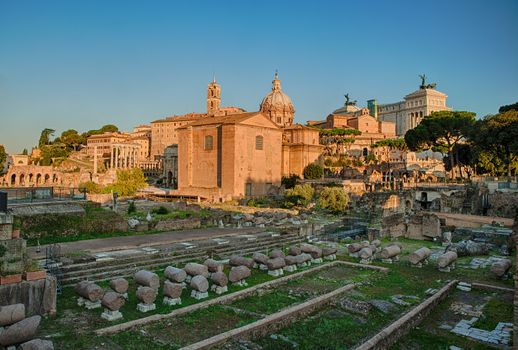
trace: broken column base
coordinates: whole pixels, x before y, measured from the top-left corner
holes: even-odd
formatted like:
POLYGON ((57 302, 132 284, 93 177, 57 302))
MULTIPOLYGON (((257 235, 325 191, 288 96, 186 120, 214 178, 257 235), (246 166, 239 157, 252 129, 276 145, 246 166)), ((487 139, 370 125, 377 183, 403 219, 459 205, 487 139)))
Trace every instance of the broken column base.
POLYGON ((357 252, 355 253, 349 253, 349 257, 357 258, 359 257, 359 253, 357 252))
POLYGON ((95 302, 93 302, 89 300, 82 297, 79 297, 77 301, 77 305, 81 307, 85 306, 84 307, 89 310, 94 309, 100 308, 102 307, 101 302, 100 300, 95 302))
POLYGON ((118 320, 123 318, 123 317, 122 313, 118 310, 114 311, 107 309, 106 308, 102 314, 101 313, 101 318, 102 318, 109 321, 113 321, 118 320))
POLYGON ((286 266, 282 269, 286 272, 292 272, 297 271, 297 266, 295 265, 290 265, 286 266))
POLYGON ((239 282, 234 282, 233 285, 239 286, 241 287, 248 286, 248 282, 247 284, 246 280, 242 279, 244 280, 237 281, 239 282))
POLYGON ((211 287, 211 291, 213 291, 217 294, 219 295, 224 293, 228 292, 228 286, 218 286, 214 284, 211 287))
POLYGON ((443 268, 439 267, 438 270, 442 272, 451 272, 454 268, 455 270, 455 264, 453 263, 443 268))
POLYGON ((254 263, 253 268, 260 269, 258 270, 263 270, 263 271, 268 269, 266 265, 262 264, 254 263))
POLYGON ((385 259, 381 259, 381 262, 391 264, 394 262, 392 258, 389 258, 385 259))
POLYGON ((198 300, 206 298, 209 296, 208 293, 209 292, 201 292, 194 290, 192 290, 191 293, 191 297, 192 297, 198 300))
POLYGON ((150 311, 155 310, 156 308, 156 303, 150 304, 139 303, 138 305, 137 303, 137 310, 144 313, 150 311))
POLYGON ((360 264, 371 264, 372 262, 372 258, 363 259, 363 257, 360 261, 360 264))
POLYGON ((332 261, 337 259, 336 254, 330 254, 332 255, 325 256, 324 259, 325 260, 332 261))
POLYGON ((302 262, 304 263, 297 264, 298 269, 299 268, 303 268, 306 267, 311 266, 311 263, 309 262, 302 262))
POLYGON ((280 269, 270 270, 268 270, 268 275, 275 277, 278 277, 284 275, 283 269, 281 267, 280 269))
POLYGON ((313 264, 319 264, 323 262, 323 259, 321 258, 315 258, 317 259, 312 259, 311 262, 313 264))
POLYGON ((163 304, 166 305, 170 306, 177 305, 181 305, 181 298, 171 298, 166 296, 166 297, 163 298, 163 304))

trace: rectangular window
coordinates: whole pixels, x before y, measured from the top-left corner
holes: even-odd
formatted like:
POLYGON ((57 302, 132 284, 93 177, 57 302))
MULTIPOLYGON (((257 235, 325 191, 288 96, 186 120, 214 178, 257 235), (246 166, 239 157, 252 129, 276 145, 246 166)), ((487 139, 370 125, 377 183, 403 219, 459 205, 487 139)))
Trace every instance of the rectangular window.
POLYGON ((261 136, 256 136, 256 140, 255 147, 256 150, 263 150, 263 137, 261 136))
POLYGON ((206 136, 205 135, 205 140, 204 149, 207 150, 212 150, 213 148, 213 137, 210 135, 206 136))
POLYGON ((252 194, 252 184, 250 183, 246 183, 245 186, 245 196, 251 196, 252 194))

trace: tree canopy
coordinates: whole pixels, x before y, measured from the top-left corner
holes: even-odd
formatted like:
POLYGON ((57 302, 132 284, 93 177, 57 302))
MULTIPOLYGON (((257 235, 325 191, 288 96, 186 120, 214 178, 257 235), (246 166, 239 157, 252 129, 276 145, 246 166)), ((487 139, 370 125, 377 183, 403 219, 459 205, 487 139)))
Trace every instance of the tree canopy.
POLYGON ((394 138, 392 139, 386 139, 380 140, 376 142, 372 145, 373 148, 382 147, 387 147, 393 149, 404 150, 408 149, 407 145, 404 138, 394 138))
POLYGON ((0 174, 1 172, 2 174, 5 163, 5 162, 7 159, 7 154, 3 145, 0 145, 0 174))
POLYGON ((453 158, 452 153, 455 146, 460 142, 465 139, 467 134, 469 133, 475 122, 475 113, 464 111, 440 111, 434 112, 429 116, 426 116, 417 127, 408 131, 405 135, 405 141, 409 149, 413 151, 420 151, 425 149, 429 149, 440 152, 444 154, 448 154, 453 177, 455 176, 453 158))
POLYGON ((323 136, 335 136, 356 135, 362 135, 361 131, 354 129, 335 128, 333 129, 321 129, 320 131, 320 135, 323 136))
POLYGON ((43 146, 48 145, 51 143, 50 136, 52 136, 55 132, 55 130, 54 129, 46 128, 41 132, 38 144, 38 148, 40 148, 40 150, 43 146))

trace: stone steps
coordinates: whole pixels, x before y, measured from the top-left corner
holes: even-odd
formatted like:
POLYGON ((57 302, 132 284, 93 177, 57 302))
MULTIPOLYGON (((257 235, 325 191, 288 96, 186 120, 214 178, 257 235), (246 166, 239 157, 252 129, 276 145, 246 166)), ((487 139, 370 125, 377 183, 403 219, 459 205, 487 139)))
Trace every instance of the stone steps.
POLYGON ((213 256, 221 258, 227 258, 231 255, 236 253, 245 255, 257 251, 261 251, 284 247, 293 244, 299 243, 301 239, 297 234, 287 234, 272 238, 271 234, 254 240, 238 241, 231 244, 215 245, 208 245, 189 249, 173 250, 166 253, 148 254, 142 254, 136 257, 125 258, 106 261, 84 263, 64 266, 62 270, 62 276, 61 281, 62 285, 67 286, 72 285, 82 280, 102 281, 114 277, 123 277, 130 276, 140 269, 155 269, 172 264, 176 265, 195 260, 203 260, 207 258, 210 252, 213 256))

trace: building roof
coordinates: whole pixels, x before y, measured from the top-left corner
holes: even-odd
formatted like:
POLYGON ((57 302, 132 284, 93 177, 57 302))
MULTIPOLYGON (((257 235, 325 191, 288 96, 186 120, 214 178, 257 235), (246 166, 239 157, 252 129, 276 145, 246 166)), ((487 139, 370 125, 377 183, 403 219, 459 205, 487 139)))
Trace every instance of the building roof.
POLYGON ((280 79, 279 81, 277 71, 272 82, 272 91, 267 94, 263 99, 260 105, 260 111, 268 114, 277 112, 288 113, 295 113, 294 107, 291 100, 289 96, 282 91, 280 79))
POLYGON ((257 116, 260 116, 267 120, 271 127, 278 129, 278 126, 270 120, 270 119, 260 112, 247 112, 245 113, 233 114, 229 115, 209 117, 200 119, 188 124, 178 128, 179 129, 184 129, 188 127, 197 126, 211 125, 228 124, 236 124, 245 122, 245 121, 257 116))
POLYGON ((446 94, 441 92, 434 89, 427 88, 425 89, 420 89, 413 92, 405 96, 405 100, 409 98, 426 96, 427 95, 433 95, 442 97, 446 98, 447 96, 446 94))

